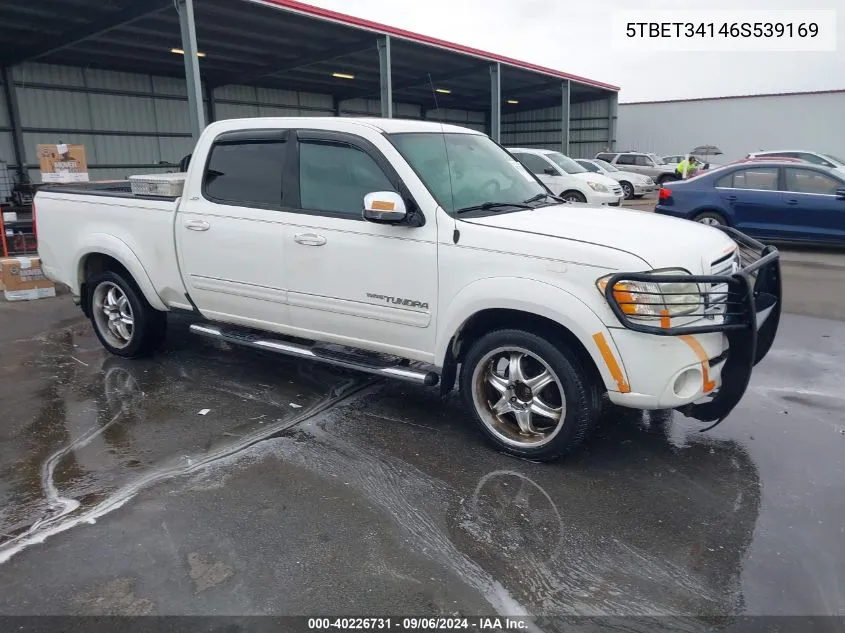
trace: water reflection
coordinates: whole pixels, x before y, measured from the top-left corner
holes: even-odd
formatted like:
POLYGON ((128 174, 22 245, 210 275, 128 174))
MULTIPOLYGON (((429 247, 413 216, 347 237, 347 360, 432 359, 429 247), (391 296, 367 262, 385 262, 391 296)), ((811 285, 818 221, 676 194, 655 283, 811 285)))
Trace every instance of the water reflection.
POLYGON ((196 459, 197 455, 293 417, 350 379, 346 374, 306 363, 295 363, 257 353, 230 353, 216 345, 179 335, 178 329, 167 349, 153 359, 124 360, 104 354, 87 327, 64 330, 40 346, 23 362, 27 377, 16 376, 20 385, 38 385, 30 391, 17 393, 8 417, 32 418, 22 425, 7 449, 11 455, 0 464, 0 488, 5 506, 0 516, 0 544, 99 502, 142 470, 157 467, 174 456, 196 459), (207 416, 198 416, 201 409, 211 409, 207 416))

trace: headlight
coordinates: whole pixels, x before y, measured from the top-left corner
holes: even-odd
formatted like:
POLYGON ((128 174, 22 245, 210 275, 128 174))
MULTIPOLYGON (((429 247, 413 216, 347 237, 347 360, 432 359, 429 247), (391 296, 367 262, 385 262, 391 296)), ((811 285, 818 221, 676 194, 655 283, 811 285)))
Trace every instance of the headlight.
POLYGON ((651 185, 655 183, 654 182, 650 177, 646 177, 643 179, 643 183, 647 185, 651 185))
MULTIPOLYGON (((617 283, 612 293, 621 310, 627 315, 646 319, 689 315, 701 311, 702 298, 698 284, 691 282, 621 281, 617 283)), ((655 276, 663 275, 672 276, 691 275, 688 271, 681 269, 666 269, 652 272, 655 276)), ((608 275, 597 280, 598 289, 604 294, 609 278, 613 275, 608 275)))
POLYGON ((592 189, 597 192, 605 193, 609 192, 606 186, 602 184, 594 182, 587 182, 588 186, 592 189))

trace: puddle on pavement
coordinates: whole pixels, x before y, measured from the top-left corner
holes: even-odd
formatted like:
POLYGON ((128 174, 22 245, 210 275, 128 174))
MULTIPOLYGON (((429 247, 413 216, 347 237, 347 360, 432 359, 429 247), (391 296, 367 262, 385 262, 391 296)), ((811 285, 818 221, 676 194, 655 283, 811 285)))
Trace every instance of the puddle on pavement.
MULTIPOLYGON (((445 567, 482 595, 498 613, 545 615, 667 614, 730 615, 743 612, 740 574, 760 509, 760 484, 754 464, 738 443, 695 434, 696 429, 670 416, 628 416, 623 420, 606 420, 583 451, 566 462, 546 466, 506 457, 486 448, 454 397, 444 404, 432 393, 386 382, 371 397, 351 401, 297 427, 297 432, 253 447, 237 461, 219 464, 221 469, 246 468, 263 459, 277 459, 321 477, 386 516, 381 529, 403 533, 409 549, 445 567)), ((193 490, 201 490, 205 473, 192 482, 193 490)))
POLYGON ((329 368, 239 349, 230 354, 225 345, 193 338, 177 323, 165 349, 149 359, 124 360, 105 353, 86 323, 14 347, 20 364, 4 363, 0 397, 7 404, 5 438, 0 465, 0 546, 64 517, 77 515, 109 498, 112 493, 154 472, 187 468, 210 455, 225 454, 228 448, 284 428, 291 420, 301 418, 350 381, 363 381, 329 368))

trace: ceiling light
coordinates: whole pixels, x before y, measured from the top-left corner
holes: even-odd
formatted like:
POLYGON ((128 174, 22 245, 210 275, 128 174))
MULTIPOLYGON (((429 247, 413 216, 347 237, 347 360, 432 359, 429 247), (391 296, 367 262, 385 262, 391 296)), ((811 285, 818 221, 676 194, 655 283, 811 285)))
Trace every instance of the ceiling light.
POLYGON ((506 103, 511 104, 518 104, 519 102, 518 100, 512 99, 508 99, 506 102, 506 103))
POLYGON ((333 77, 343 79, 347 79, 351 80, 354 79, 354 75, 345 73, 335 72, 331 74, 333 77))
POLYGON ((437 88, 434 90, 438 93, 445 94, 451 94, 451 90, 442 88, 437 88))
MULTIPOLYGON (((183 49, 175 48, 170 49, 171 53, 184 55, 185 54, 183 49)), ((204 57, 207 55, 206 54, 202 52, 198 52, 197 55, 199 57, 204 57)))

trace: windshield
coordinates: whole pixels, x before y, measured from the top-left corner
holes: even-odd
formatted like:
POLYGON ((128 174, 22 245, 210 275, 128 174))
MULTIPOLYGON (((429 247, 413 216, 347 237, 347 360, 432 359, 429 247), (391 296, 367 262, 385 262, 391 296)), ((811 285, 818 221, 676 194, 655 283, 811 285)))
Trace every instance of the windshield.
POLYGON ((601 159, 597 159, 593 161, 596 163, 607 172, 614 172, 621 171, 615 166, 601 159))
POLYGON ((842 159, 830 154, 823 154, 823 156, 835 163, 836 163, 840 165, 845 165, 845 160, 842 159))
POLYGON ((589 170, 587 170, 572 159, 558 152, 550 152, 545 154, 545 156, 556 164, 568 174, 586 173, 589 170))
POLYGON ((550 193, 523 166, 487 136, 475 134, 453 133, 400 133, 389 135, 395 146, 416 172, 440 205, 449 213, 487 203, 519 204, 543 194, 550 193))
POLYGON ((656 165, 666 165, 667 163, 660 157, 655 154, 649 152, 648 156, 652 158, 652 159, 656 165))

